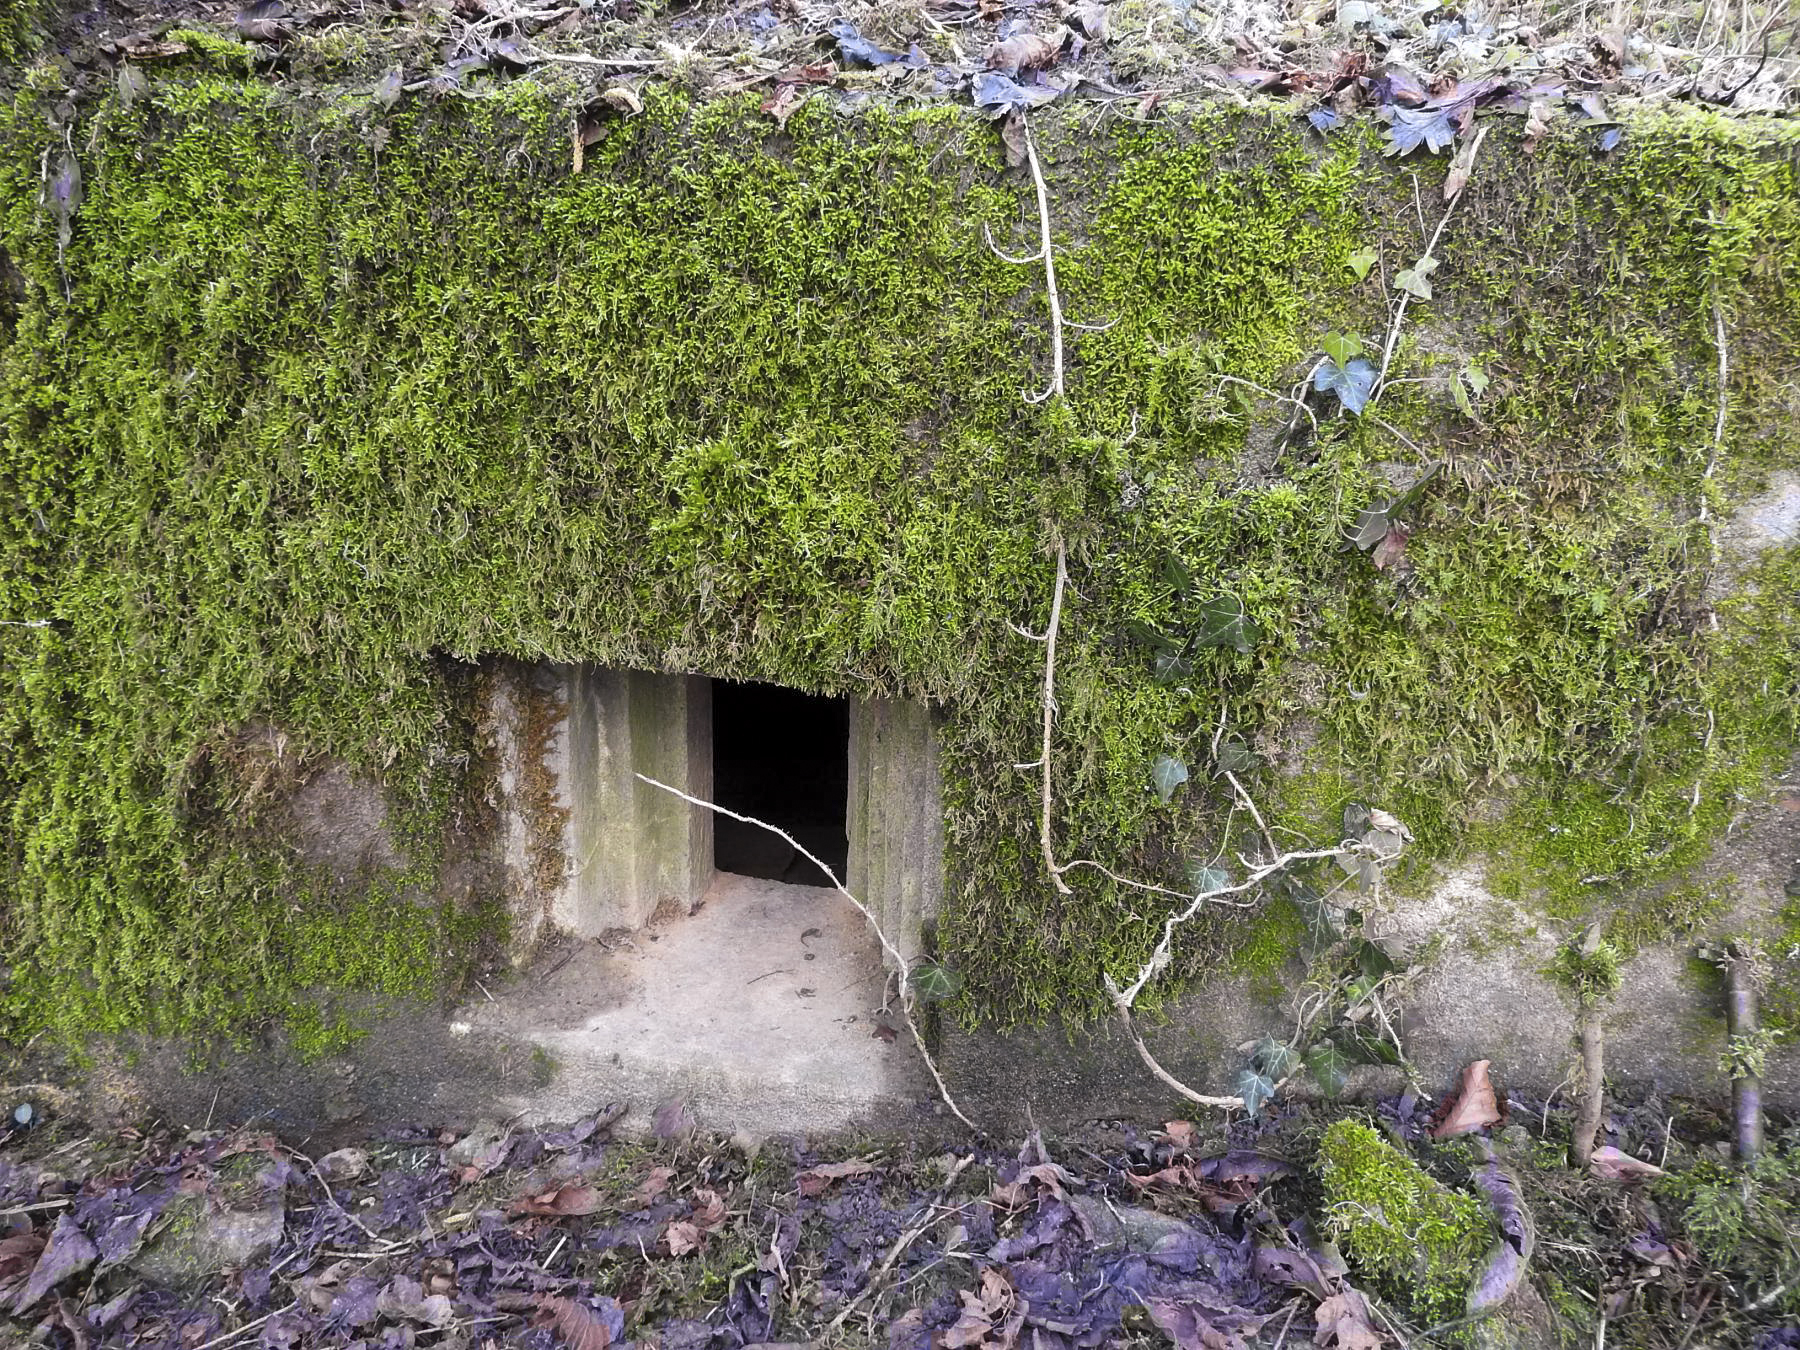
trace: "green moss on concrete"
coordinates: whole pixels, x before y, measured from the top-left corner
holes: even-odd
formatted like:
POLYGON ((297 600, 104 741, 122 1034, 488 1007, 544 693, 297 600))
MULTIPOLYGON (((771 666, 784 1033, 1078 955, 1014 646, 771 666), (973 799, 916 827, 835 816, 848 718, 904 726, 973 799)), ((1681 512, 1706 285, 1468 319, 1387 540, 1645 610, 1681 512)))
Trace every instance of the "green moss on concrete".
MULTIPOLYGON (((1166 911, 1087 872, 1060 898, 1044 884, 1023 762, 1034 758, 1041 651, 1008 628, 1045 619, 1052 529, 1068 542, 1074 582, 1059 662, 1057 849, 1170 885, 1213 850, 1226 805, 1202 772, 1219 717, 1264 757, 1251 786, 1312 838, 1350 798, 1388 807, 1415 828, 1421 859, 1494 847, 1562 913, 1588 904, 1596 871, 1637 879, 1698 855, 1742 789, 1795 737, 1791 557, 1707 623, 1699 500, 1721 517, 1775 453, 1770 425, 1800 339, 1793 131, 1688 116, 1644 120, 1610 159, 1551 142, 1532 160, 1497 130, 1397 359, 1402 373, 1444 365, 1442 331, 1464 333, 1495 379, 1473 424, 1433 384, 1399 385, 1380 411, 1420 452, 1373 422, 1324 418, 1316 442, 1277 451, 1286 404, 1222 397, 1219 371, 1285 390, 1304 375, 1327 328, 1380 342, 1386 306, 1343 262, 1365 243, 1398 260, 1415 251, 1408 180, 1381 159, 1368 128, 1320 144, 1286 113, 1189 107, 1152 126, 1039 113, 1067 312, 1112 328, 1070 338, 1070 403, 1029 407, 1049 353, 1040 273, 995 259, 980 234, 1029 248, 1038 224, 1028 177, 1004 168, 995 127, 961 108, 836 114, 819 98, 777 129, 747 97, 704 104, 656 88, 571 170, 568 125, 585 87, 511 82, 477 98, 376 108, 366 83, 314 90, 218 76, 187 65, 56 128, 60 91, 29 89, 0 115, 0 496, 0 615, 46 628, 0 627, 0 795, 11 1030, 208 1025, 289 1009, 311 979, 443 987, 458 917, 378 894, 365 912, 281 911, 254 848, 182 814, 183 767, 216 730, 262 720, 383 780, 438 828, 409 836, 416 881, 427 888, 470 749, 449 662, 497 654, 769 680, 819 692, 898 693, 942 703, 950 882, 938 948, 968 980, 960 1012, 1004 1022, 1105 1013, 1100 974, 1142 961, 1166 911), (1168 555, 1247 607, 1265 633, 1253 652, 1206 649, 1184 688, 1159 687, 1126 625, 1190 622, 1161 580, 1168 555), (1378 574, 1342 533, 1421 453, 1450 466, 1414 509, 1407 567, 1378 574), (47 144, 78 146, 86 192, 65 249, 39 198, 47 144), (1713 301, 1737 333, 1728 435, 1709 476, 1713 301), (1167 806, 1149 789, 1148 764, 1169 752, 1198 770, 1167 806), (332 961, 386 916, 411 935, 332 961), (1502 826, 1481 805, 1496 790, 1520 803, 1502 826), (93 972, 72 1000, 51 992, 66 970, 93 972)), ((1186 933, 1169 978, 1278 959, 1274 925, 1221 914, 1186 933)))
POLYGON ((1321 1138, 1318 1165, 1324 1188, 1324 1223, 1360 1275, 1372 1281, 1384 1294, 1409 1307, 1423 1324, 1436 1325, 1461 1316, 1478 1263, 1490 1241, 1491 1227, 1481 1202, 1472 1195, 1452 1190, 1430 1176, 1411 1158, 1363 1122, 1347 1119, 1332 1124, 1321 1138))

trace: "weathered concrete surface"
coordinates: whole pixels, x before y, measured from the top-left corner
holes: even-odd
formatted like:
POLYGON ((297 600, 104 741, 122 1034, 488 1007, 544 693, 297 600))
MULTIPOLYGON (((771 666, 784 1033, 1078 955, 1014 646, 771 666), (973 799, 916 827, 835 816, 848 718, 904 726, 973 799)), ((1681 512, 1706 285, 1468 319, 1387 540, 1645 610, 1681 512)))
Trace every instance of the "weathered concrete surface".
POLYGON ((712 797, 711 682, 699 677, 610 671, 575 666, 557 668, 566 690, 568 715, 558 747, 558 784, 567 812, 565 846, 570 862, 566 883, 554 906, 552 919, 565 931, 584 937, 644 926, 665 902, 688 908, 700 900, 712 878, 713 814, 638 780, 639 773, 701 798, 712 797))
MULTIPOLYGON (((1147 1070, 1120 1024, 1110 1020, 1071 1035, 1059 1027, 1027 1028, 1003 1034, 946 1027, 942 1039, 940 1063, 958 1100, 983 1128, 1004 1133, 1037 1125, 1067 1127, 1107 1120, 1161 1121, 1197 1111, 1147 1070)), ((1141 1028, 1156 1059, 1175 1076, 1201 1093, 1227 1093, 1246 1056, 1238 1049, 1269 1035, 1284 1037, 1293 1024, 1284 1012, 1271 1006, 1248 979, 1226 978, 1180 998, 1160 1024, 1148 1023, 1141 1028)))
POLYGON ((391 833, 386 802, 379 784, 352 773, 342 762, 328 759, 314 765, 275 810, 274 833, 289 844, 304 862, 329 869, 335 882, 343 887, 378 870, 404 868, 406 859, 391 833))
POLYGON ((527 973, 493 1003, 472 1004, 459 1015, 473 1044, 534 1048, 544 1065, 541 1085, 500 1094, 497 1110, 535 1120, 566 1120, 613 1100, 631 1103, 630 1121, 643 1125, 661 1102, 679 1097, 707 1128, 761 1132, 832 1129, 913 1115, 931 1091, 903 1034, 890 1042, 877 1015, 887 977, 862 918, 834 891, 718 874, 700 909, 606 943, 580 942, 541 973, 527 973))
POLYGON ((910 964, 925 952, 925 932, 936 920, 942 898, 944 846, 938 747, 932 711, 921 703, 879 698, 852 701, 850 718, 849 889, 869 906, 886 935, 910 964))

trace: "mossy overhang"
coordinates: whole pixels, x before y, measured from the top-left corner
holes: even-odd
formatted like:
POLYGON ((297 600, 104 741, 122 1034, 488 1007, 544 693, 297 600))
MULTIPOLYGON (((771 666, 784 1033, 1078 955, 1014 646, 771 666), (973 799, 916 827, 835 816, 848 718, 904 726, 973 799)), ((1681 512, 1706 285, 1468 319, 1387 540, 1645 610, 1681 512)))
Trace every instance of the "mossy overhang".
MULTIPOLYGON (((1041 871, 1031 782, 1043 652, 1016 632, 1043 627, 1057 537, 1075 574, 1061 652, 1053 830, 1062 850, 1176 887, 1236 821, 1202 774, 1166 804, 1149 783, 1159 753, 1204 766, 1220 720, 1257 755, 1251 783, 1281 829, 1330 840, 1347 800, 1382 803, 1414 826, 1417 865, 1480 848, 1517 863, 1569 914, 1636 882, 1695 858, 1795 740, 1797 555, 1770 553, 1718 604, 1705 599, 1714 523, 1790 461, 1800 233, 1794 126, 1678 108, 1635 112, 1613 152, 1566 128, 1526 151, 1519 122, 1496 121, 1439 248, 1432 298, 1410 309, 1378 421, 1320 406, 1321 434, 1281 443, 1291 405, 1226 383, 1297 390, 1331 330, 1384 341, 1395 274, 1418 258, 1443 203, 1444 158, 1386 159, 1372 123, 1322 136, 1285 103, 1056 104, 1031 114, 1072 335, 1066 401, 1029 405, 1049 361, 1044 275, 987 247, 1030 252, 1041 224, 1029 174, 1006 163, 998 125, 965 106, 817 98, 777 123, 754 91, 710 100, 652 84, 593 130, 592 82, 551 72, 465 94, 385 96, 371 79, 275 80, 219 35, 136 82, 73 101, 55 63, 33 65, 0 120, 0 434, 5 920, 11 1030, 206 1029, 316 1013, 320 985, 416 992, 454 978, 482 915, 415 903, 436 875, 469 762, 464 663, 489 654, 771 680, 807 691, 905 694, 942 707, 949 868, 938 955, 968 977, 960 1012, 1001 1023, 1106 1012, 1101 972, 1135 967, 1159 931, 1162 908, 1091 873, 1059 897, 1041 871), (222 736, 259 719, 385 779, 411 860, 367 895, 299 903, 312 882, 196 808, 191 769, 222 736), (1167 558, 1256 617, 1256 646, 1204 648, 1185 683, 1161 683, 1127 629, 1185 623, 1167 558), (1343 539, 1358 511, 1428 462, 1445 468, 1415 508, 1403 566, 1380 571, 1343 539), (1466 414, 1450 383, 1474 364, 1491 382, 1466 414), (72 165, 78 201, 44 190, 72 165)), ((1254 936, 1254 910, 1194 924, 1168 976, 1172 987, 1254 936)))

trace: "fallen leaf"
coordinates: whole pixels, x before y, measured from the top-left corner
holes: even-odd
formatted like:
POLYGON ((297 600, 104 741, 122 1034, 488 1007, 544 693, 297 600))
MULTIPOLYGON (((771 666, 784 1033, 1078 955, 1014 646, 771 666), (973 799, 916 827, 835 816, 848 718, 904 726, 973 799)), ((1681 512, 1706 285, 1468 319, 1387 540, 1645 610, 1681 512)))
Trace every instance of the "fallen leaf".
POLYGON ((1409 536, 1407 528, 1400 524, 1393 524, 1371 552, 1371 560, 1377 571, 1385 571, 1400 562, 1404 555, 1409 536))
POLYGON ((1172 1120, 1164 1123, 1162 1138, 1174 1148, 1185 1150, 1194 1148, 1198 1142, 1198 1131, 1193 1122, 1182 1120, 1172 1120))
POLYGON ((1510 1299, 1523 1279, 1535 1245, 1535 1228, 1520 1196, 1515 1179, 1491 1157, 1474 1175, 1475 1184, 1489 1199, 1500 1233, 1470 1291, 1466 1307, 1470 1315, 1486 1314, 1510 1299))
POLYGON ((694 1205, 691 1219, 703 1231, 709 1231, 720 1226, 726 1217, 726 1207, 722 1199, 714 1190, 702 1189, 694 1193, 694 1205))
POLYGON ((1367 1301, 1360 1292, 1347 1288, 1322 1301, 1314 1312, 1315 1325, 1314 1344, 1319 1347, 1333 1347, 1337 1350, 1380 1350, 1386 1339, 1374 1326, 1367 1301))
POLYGON ((811 96, 809 92, 803 93, 797 84, 783 83, 765 99, 760 107, 762 112, 773 117, 779 127, 785 127, 787 121, 804 103, 811 96))
POLYGON ((653 1121, 653 1133, 656 1138, 668 1139, 691 1134, 696 1130, 697 1124, 686 1103, 679 1099, 671 1099, 660 1106, 656 1112, 653 1121))
POLYGON ((1465 1069, 1460 1087, 1445 1118, 1432 1132, 1435 1138, 1448 1138, 1484 1129, 1499 1122, 1502 1118, 1488 1074, 1489 1060, 1471 1062, 1465 1069))
POLYGON ((245 36, 255 40, 267 41, 276 39, 280 34, 280 22, 286 11, 282 0, 254 0, 236 13, 236 25, 245 36))
POLYGON ((1663 1169, 1655 1165, 1627 1154, 1609 1144, 1593 1151, 1589 1159, 1589 1169, 1597 1179, 1631 1182, 1663 1175, 1663 1169))
POLYGON ((601 1207, 601 1198, 598 1192, 587 1186, 569 1185, 534 1196, 526 1197, 514 1204, 512 1212, 548 1216, 579 1216, 592 1214, 601 1207))
POLYGON ((633 1198, 638 1208, 647 1208, 669 1189, 669 1185, 675 1174, 673 1167, 659 1166, 652 1169, 633 1194, 633 1198))
POLYGON ((703 1234, 699 1226, 690 1221, 677 1221, 670 1224, 663 1235, 671 1256, 681 1256, 698 1249, 703 1241, 703 1234))
POLYGON ((997 1350, 1010 1350, 1017 1342, 1025 1318, 1012 1286, 1004 1273, 991 1267, 982 1271, 980 1291, 959 1290, 962 1310, 957 1322, 942 1334, 941 1345, 947 1350, 960 1350, 964 1347, 987 1346, 997 1350))
POLYGON ((573 1299, 539 1294, 535 1300, 539 1315, 534 1320, 551 1328, 570 1350, 605 1350, 623 1335, 623 1312, 611 1298, 599 1298, 600 1310, 596 1311, 573 1299))
POLYGON ((1023 72, 1046 69, 1058 60, 1064 48, 1067 30, 1060 30, 1056 37, 1024 32, 996 43, 988 51, 986 61, 987 69, 999 71, 1010 76, 1016 76, 1023 72))
POLYGON ((1275 1314, 1254 1314, 1220 1298, 1221 1307, 1189 1297, 1179 1299, 1151 1298, 1145 1302, 1151 1317, 1180 1350, 1248 1350, 1243 1333, 1256 1334, 1275 1314))
POLYGON ((14 1310, 26 1313, 59 1283, 89 1268, 99 1259, 98 1249, 77 1224, 66 1214, 59 1217, 48 1243, 37 1260, 23 1291, 14 1304, 14 1310))
POLYGON ((835 1181, 869 1175, 875 1171, 874 1165, 866 1161, 853 1159, 846 1162, 819 1164, 798 1173, 796 1178, 800 1194, 809 1197, 815 1197, 823 1193, 835 1181))
POLYGON ((1028 145, 1024 117, 1018 110, 1009 113, 1002 122, 1001 135, 1007 167, 1016 168, 1026 163, 1028 145))

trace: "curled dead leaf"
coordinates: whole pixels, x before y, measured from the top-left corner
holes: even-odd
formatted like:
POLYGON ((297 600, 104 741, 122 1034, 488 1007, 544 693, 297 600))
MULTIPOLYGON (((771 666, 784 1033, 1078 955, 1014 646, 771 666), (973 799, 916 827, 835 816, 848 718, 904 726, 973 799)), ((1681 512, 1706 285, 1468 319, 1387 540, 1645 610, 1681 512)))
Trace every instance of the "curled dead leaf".
POLYGON ((1633 1182, 1663 1175, 1663 1168, 1625 1153, 1615 1147, 1608 1145, 1595 1150, 1589 1157, 1589 1169, 1597 1179, 1633 1182))
POLYGON ((1015 77, 1023 72, 1046 69, 1055 64, 1061 55, 1069 37, 1068 29, 1058 29, 1054 35, 1022 33, 996 43, 988 51, 986 60, 987 68, 1015 77))
POLYGON ((516 1201, 512 1212, 548 1216, 581 1216, 595 1213, 601 1207, 601 1197, 593 1188, 579 1185, 567 1185, 516 1201))
POLYGON ((674 1169, 666 1166, 654 1167, 637 1188, 633 1197, 634 1201, 639 1208, 647 1208, 666 1192, 675 1174, 674 1169))
POLYGON ((801 1196, 814 1197, 824 1193, 834 1181, 870 1175, 875 1171, 874 1165, 866 1161, 853 1159, 845 1162, 820 1164, 798 1173, 796 1179, 801 1196))
POLYGON ((607 104, 616 110, 629 115, 642 114, 643 108, 641 100, 636 92, 628 87, 621 85, 608 88, 603 92, 602 97, 607 104))
POLYGON ((1448 1138, 1484 1129, 1499 1122, 1502 1117, 1494 1091, 1488 1076, 1489 1060, 1471 1062, 1465 1069, 1460 1087, 1445 1118, 1432 1132, 1435 1138, 1448 1138))

